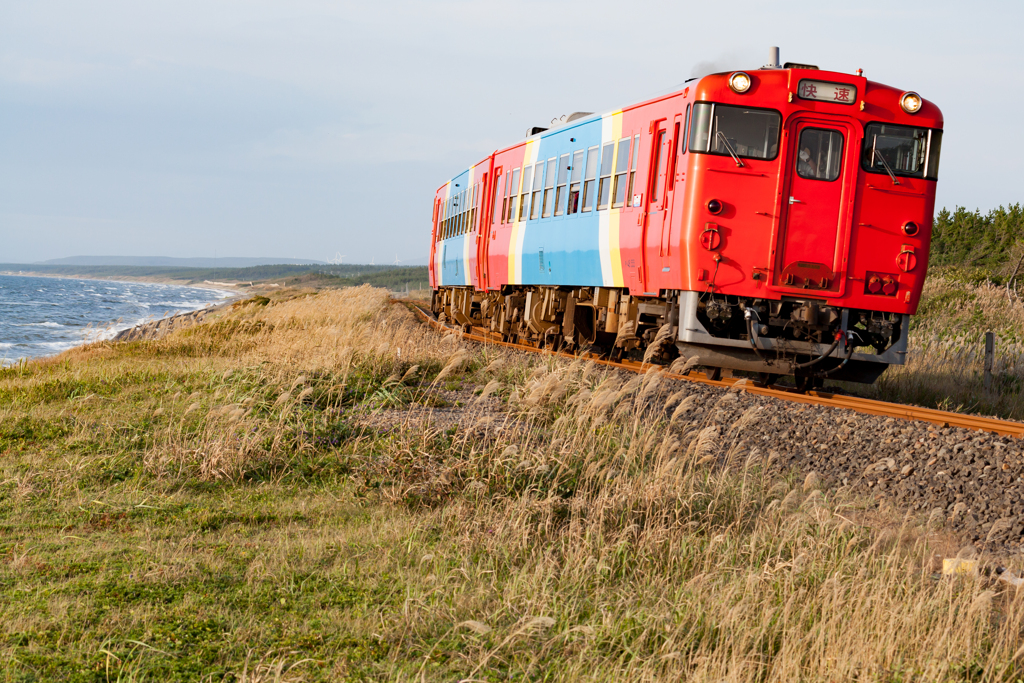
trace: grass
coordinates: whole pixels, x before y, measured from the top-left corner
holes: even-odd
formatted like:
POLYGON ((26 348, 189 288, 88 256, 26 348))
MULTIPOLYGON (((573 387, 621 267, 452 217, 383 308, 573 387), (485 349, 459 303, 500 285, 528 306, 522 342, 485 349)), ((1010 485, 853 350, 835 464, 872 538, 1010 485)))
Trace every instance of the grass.
POLYGON ((696 419, 694 394, 669 391, 656 372, 626 378, 587 363, 467 347, 455 336, 437 337, 379 291, 364 287, 239 306, 219 320, 150 341, 96 344, 0 371, 0 679, 10 681, 617 680, 1018 680, 1023 599, 979 580, 936 581, 926 520, 910 519, 796 478, 768 474, 773 454, 751 449, 743 437, 758 418, 741 393, 726 393, 696 419), (866 515, 890 520, 883 526, 858 523, 866 515))
MULTIPOLYGON (((907 362, 906 366, 891 366, 874 386, 866 389, 867 395, 895 402, 916 404, 961 412, 977 413, 1019 420, 1024 419, 1024 306, 1018 296, 1008 297, 1006 288, 975 277, 970 271, 945 269, 929 275, 917 316, 912 319, 907 362), (996 342, 991 388, 984 388, 984 338, 987 331, 995 333, 996 342)), ((865 387, 858 387, 858 393, 865 393, 865 387)))

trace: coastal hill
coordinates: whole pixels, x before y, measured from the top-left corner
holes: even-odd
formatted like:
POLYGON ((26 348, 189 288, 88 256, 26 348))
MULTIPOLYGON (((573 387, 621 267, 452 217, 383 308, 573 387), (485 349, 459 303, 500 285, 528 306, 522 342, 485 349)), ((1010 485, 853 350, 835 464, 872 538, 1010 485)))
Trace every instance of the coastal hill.
POLYGON ((235 284, 244 288, 265 286, 341 287, 365 284, 396 290, 407 290, 427 288, 428 270, 426 266, 406 266, 353 264, 279 264, 234 268, 223 267, 211 268, 168 266, 91 265, 49 264, 22 264, 0 263, 0 274, 19 275, 39 275, 55 277, 75 277, 120 280, 135 280, 189 285, 210 282, 235 284))
POLYGON ((326 261, 273 257, 231 257, 209 258, 180 258, 161 256, 128 256, 80 255, 37 262, 44 265, 102 266, 160 266, 184 268, 243 268, 257 266, 287 264, 316 265, 325 265, 326 261))

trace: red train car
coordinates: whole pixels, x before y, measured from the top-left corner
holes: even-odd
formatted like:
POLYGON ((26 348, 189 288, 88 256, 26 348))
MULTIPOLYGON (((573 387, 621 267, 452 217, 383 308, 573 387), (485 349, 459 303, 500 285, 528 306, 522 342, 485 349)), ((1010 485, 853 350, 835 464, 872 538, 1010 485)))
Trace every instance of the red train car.
POLYGON ((771 375, 797 375, 805 385, 830 377, 870 383, 890 364, 905 363, 909 317, 916 312, 926 271, 943 123, 939 109, 915 93, 869 81, 861 75, 824 71, 810 65, 778 64, 774 48, 772 63, 759 69, 715 74, 689 81, 681 90, 613 112, 574 114, 558 127, 529 129, 527 139, 493 154, 443 185, 435 196, 430 269, 434 311, 463 326, 483 328, 510 340, 575 348, 613 357, 632 356, 667 362, 678 356, 698 356, 705 367, 771 375))

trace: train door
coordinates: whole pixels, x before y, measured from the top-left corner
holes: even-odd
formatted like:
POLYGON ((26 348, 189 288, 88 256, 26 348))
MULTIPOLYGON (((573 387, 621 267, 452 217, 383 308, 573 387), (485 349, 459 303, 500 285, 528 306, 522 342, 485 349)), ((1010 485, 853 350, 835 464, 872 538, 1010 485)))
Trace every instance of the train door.
POLYGON ((675 211, 673 199, 677 183, 681 180, 679 173, 681 166, 681 159, 682 151, 679 142, 684 134, 682 114, 677 114, 674 119, 672 132, 672 136, 669 142, 668 151, 671 157, 668 163, 668 169, 666 174, 664 223, 661 232, 660 253, 661 257, 668 257, 670 250, 672 226, 679 223, 681 211, 675 211))
POLYGON ((782 218, 777 234, 773 285, 777 287, 819 290, 835 295, 843 290, 846 255, 849 239, 857 155, 860 141, 854 126, 845 119, 814 117, 794 117, 787 125, 788 148, 784 163, 787 189, 782 198, 782 218))
POLYGON ((652 263, 652 257, 663 255, 663 232, 669 230, 668 216, 671 205, 671 192, 668 181, 670 163, 673 161, 673 148, 672 121, 665 119, 652 123, 652 133, 650 163, 648 175, 649 180, 646 195, 643 199, 646 209, 644 217, 644 258, 645 264, 643 281, 648 284, 655 281, 651 273, 652 267, 660 266, 660 259, 652 263))
POLYGON ((490 172, 483 172, 479 186, 477 202, 477 209, 474 214, 474 224, 473 228, 475 253, 475 287, 479 290, 486 290, 487 259, 489 240, 489 234, 490 218, 488 198, 490 194, 490 172))

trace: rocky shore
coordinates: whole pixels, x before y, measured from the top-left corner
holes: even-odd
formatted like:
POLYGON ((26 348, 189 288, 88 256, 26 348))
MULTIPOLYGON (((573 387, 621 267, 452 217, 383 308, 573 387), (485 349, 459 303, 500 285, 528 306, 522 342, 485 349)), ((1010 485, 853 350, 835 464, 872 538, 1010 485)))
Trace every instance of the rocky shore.
POLYGON ((230 307, 240 299, 236 297, 217 304, 200 309, 141 324, 120 332, 111 340, 115 342, 124 342, 159 339, 173 331, 184 329, 204 322, 211 315, 217 313, 230 307))

